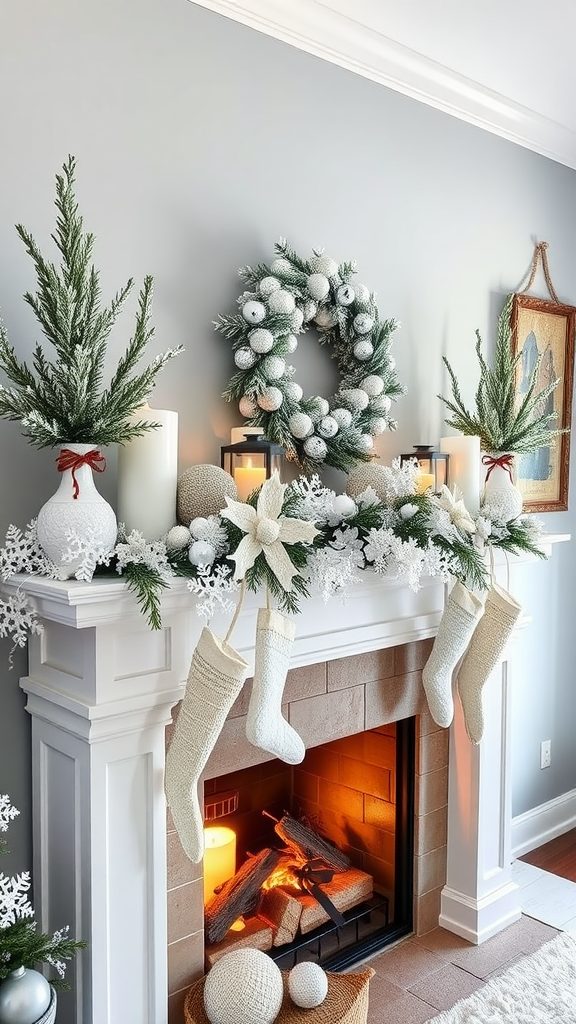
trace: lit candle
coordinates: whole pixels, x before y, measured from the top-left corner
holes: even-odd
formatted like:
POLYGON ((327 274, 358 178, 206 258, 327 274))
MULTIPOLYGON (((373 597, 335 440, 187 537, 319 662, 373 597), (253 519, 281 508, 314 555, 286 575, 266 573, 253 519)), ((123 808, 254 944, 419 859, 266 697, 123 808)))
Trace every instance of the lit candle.
POLYGON ((474 516, 478 511, 480 504, 480 472, 481 468, 480 453, 480 437, 456 435, 440 438, 440 450, 450 455, 450 473, 451 485, 455 484, 461 492, 466 509, 474 516))
POLYGON ((253 490, 263 484, 266 478, 266 472, 265 467, 257 467, 253 466, 251 457, 247 457, 246 461, 246 465, 235 467, 233 473, 238 492, 238 500, 245 501, 253 490))
POLYGON ((117 519, 125 524, 128 533, 135 529, 142 533, 148 542, 160 539, 176 523, 176 503, 178 448, 178 414, 172 411, 152 409, 146 404, 130 415, 131 422, 146 421, 160 423, 159 427, 149 431, 118 447, 118 500, 117 519))
POLYGON ((435 480, 434 474, 421 472, 417 473, 415 481, 417 489, 417 494, 424 494, 428 488, 434 488, 435 480))
POLYGON ((222 826, 209 826, 204 829, 204 858, 203 862, 204 882, 204 900, 205 906, 212 897, 216 888, 234 876, 236 872, 236 835, 232 829, 222 826))

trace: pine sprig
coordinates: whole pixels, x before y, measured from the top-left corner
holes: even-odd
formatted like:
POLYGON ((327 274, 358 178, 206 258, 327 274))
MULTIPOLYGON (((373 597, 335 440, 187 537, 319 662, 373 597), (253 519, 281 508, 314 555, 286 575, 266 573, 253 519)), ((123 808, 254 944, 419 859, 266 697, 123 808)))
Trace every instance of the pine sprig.
POLYGON ((147 619, 150 628, 158 631, 161 627, 161 593, 169 584, 159 571, 142 563, 128 562, 123 568, 123 575, 129 588, 135 595, 142 613, 147 619))
MULTIPOLYGON (((39 963, 48 963, 55 966, 57 962, 71 960, 81 948, 85 948, 89 944, 85 941, 73 940, 64 928, 51 935, 38 931, 35 920, 21 919, 0 930, 0 981, 5 979, 13 971, 21 966, 32 968, 39 963)), ((50 978, 50 982, 55 988, 70 989, 69 985, 60 978, 50 978)))

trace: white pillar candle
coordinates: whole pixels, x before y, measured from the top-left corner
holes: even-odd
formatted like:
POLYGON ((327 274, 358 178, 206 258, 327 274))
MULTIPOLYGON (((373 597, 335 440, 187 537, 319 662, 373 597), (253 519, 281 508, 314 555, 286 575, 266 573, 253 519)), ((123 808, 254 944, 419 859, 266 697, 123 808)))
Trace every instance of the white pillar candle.
POLYGON ((130 418, 132 422, 144 420, 159 423, 159 427, 137 437, 125 445, 120 445, 118 455, 118 521, 124 523, 128 533, 135 529, 142 533, 148 542, 160 539, 176 522, 176 505, 178 449, 178 414, 173 411, 152 409, 146 404, 134 412, 130 418))
POLYGON ((450 476, 450 486, 456 485, 462 493, 464 503, 468 511, 473 515, 478 514, 480 503, 480 439, 476 436, 457 435, 440 438, 440 451, 450 456, 449 472, 450 476))
POLYGON ((204 888, 204 904, 208 903, 214 894, 214 890, 236 874, 236 835, 232 829, 224 826, 211 826, 204 829, 204 855, 203 866, 204 888))

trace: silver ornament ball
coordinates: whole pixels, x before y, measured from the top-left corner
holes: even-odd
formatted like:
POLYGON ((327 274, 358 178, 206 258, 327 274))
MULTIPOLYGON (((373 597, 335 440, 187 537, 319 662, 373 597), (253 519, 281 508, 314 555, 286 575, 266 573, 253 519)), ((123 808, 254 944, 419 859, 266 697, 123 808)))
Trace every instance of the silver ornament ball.
POLYGON ((274 338, 271 332, 265 328, 258 328, 250 333, 249 338, 249 343, 252 350, 259 354, 264 354, 270 351, 274 344, 274 338))
POLYGON ((312 299, 319 301, 323 300, 328 294, 330 289, 330 285, 327 277, 320 273, 314 273, 309 276, 307 280, 307 290, 312 299))
POLYGON ((279 380, 284 374, 286 366, 285 360, 281 356, 272 355, 267 357, 263 360, 262 367, 264 375, 268 380, 279 380))
POLYGON ((319 461, 323 461, 327 455, 328 449, 326 442, 321 438, 313 434, 304 441, 304 451, 309 457, 319 461))
POLYGON ((33 1024, 41 1018, 49 1008, 52 997, 52 992, 49 982, 37 971, 28 968, 20 967, 10 973, 6 979, 0 984, 0 1021, 4 1024, 33 1024))
POLYGON ((349 306, 354 302, 355 296, 355 290, 348 284, 342 284, 337 291, 337 300, 340 305, 345 306, 349 306))
POLYGON ((253 399, 247 395, 241 396, 238 406, 239 410, 242 416, 246 418, 251 418, 256 415, 257 411, 258 411, 257 406, 253 399))
POLYGON ((361 361, 365 361, 371 358, 374 351, 372 343, 366 338, 355 343, 353 350, 355 358, 361 361))
POLYGON ((313 430, 313 423, 311 418, 306 413, 301 412, 293 414, 289 419, 288 424, 291 435, 298 439, 305 439, 313 430))
POLYGON ((237 367, 244 370, 253 367, 257 359, 256 353, 250 348, 242 347, 237 350, 234 355, 234 361, 237 367))
POLYGON ((249 300, 242 308, 242 314, 245 320, 249 323, 257 324, 263 321, 266 315, 266 308, 263 303, 253 300, 249 300))
POLYGON ((276 411, 282 405, 283 399, 282 391, 279 388, 271 386, 264 389, 257 399, 258 405, 265 411, 276 411))
POLYGON ((335 418, 329 415, 322 418, 318 424, 317 429, 320 436, 326 439, 329 439, 335 436, 338 432, 339 427, 335 418))
POLYGON ((359 313, 354 317, 353 326, 356 333, 362 335, 370 333, 374 325, 374 318, 365 313, 359 313))

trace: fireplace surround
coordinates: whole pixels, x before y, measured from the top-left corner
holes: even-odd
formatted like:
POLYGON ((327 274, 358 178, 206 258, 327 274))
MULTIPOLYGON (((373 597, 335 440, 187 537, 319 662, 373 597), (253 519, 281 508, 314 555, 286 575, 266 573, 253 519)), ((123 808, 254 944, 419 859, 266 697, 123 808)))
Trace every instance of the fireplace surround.
MULTIPOLYGON (((68 970, 73 989, 59 997, 59 1024, 168 1024, 168 975, 175 1005, 180 993, 174 948, 167 958, 168 921, 174 922, 175 891, 198 880, 179 879, 174 863, 175 834, 167 823, 163 783, 166 728, 183 693, 191 656, 202 627, 184 581, 168 589, 162 600, 162 630, 150 631, 124 581, 101 578, 88 583, 14 577, 4 588, 24 587, 34 601, 44 625, 44 633, 29 640, 29 674, 21 680, 32 724, 33 848, 34 903, 41 929, 49 931, 69 922, 72 934, 89 942, 68 970), (167 861, 172 864, 167 901, 167 861)), ((425 931, 439 924, 478 944, 520 917, 518 889, 511 879, 510 830, 509 712, 513 641, 485 686, 486 731, 479 746, 469 744, 458 705, 451 730, 433 730, 424 706, 419 671, 406 664, 383 677, 381 670, 354 686, 342 685, 341 664, 351 658, 366 659, 420 658, 437 630, 445 599, 444 585, 431 579, 415 594, 402 583, 367 574, 349 593, 347 603, 308 599, 298 620, 287 695, 290 721, 312 748, 321 742, 324 717, 317 713, 320 698, 331 706, 338 736, 359 732, 392 705, 399 717, 418 714, 421 781, 416 797, 416 818, 437 812, 436 827, 441 830, 441 806, 447 807, 446 853, 438 855, 416 827, 416 851, 423 845, 414 888, 422 897, 414 917, 415 930, 425 931)), ((207 767, 206 779, 268 757, 245 742, 243 714, 237 706, 227 721, 207 767)), ((239 617, 232 640, 239 652, 252 664, 258 598, 250 594, 239 617)), ((514 593, 514 559, 496 566, 501 582, 514 593)), ((171 937, 170 947, 181 943, 188 959, 195 939, 171 937)), ((215 617, 211 627, 222 636, 228 623, 215 617)), ((568 537, 546 537, 547 552, 554 541, 568 537)))

